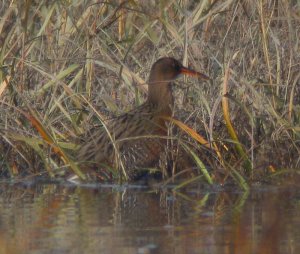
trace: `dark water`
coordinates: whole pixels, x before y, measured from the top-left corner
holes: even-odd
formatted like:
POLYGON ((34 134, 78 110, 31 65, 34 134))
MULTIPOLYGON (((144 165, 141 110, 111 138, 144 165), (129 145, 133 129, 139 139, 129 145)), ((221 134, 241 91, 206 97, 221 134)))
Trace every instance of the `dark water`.
POLYGON ((280 187, 256 187, 248 194, 235 191, 204 191, 199 188, 176 192, 169 189, 161 190, 155 193, 143 188, 139 188, 87 186, 78 186, 62 184, 7 184, 1 183, 0 188, 0 254, 5 253, 128 253, 197 253, 208 254, 220 253, 224 254, 241 253, 300 253, 300 189, 292 186, 287 188, 280 187))

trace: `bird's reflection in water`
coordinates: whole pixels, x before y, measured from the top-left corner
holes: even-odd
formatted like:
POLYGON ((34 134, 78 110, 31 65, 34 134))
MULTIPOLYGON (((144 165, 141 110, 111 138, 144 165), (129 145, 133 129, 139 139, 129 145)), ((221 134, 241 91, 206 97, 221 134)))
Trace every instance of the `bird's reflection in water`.
POLYGON ((238 192, 214 191, 215 192, 193 189, 177 192, 167 189, 161 190, 155 193, 147 189, 115 186, 101 187, 94 185, 76 186, 68 185, 46 184, 23 185, 15 184, 2 184, 0 199, 0 247, 3 253, 133 253, 197 253, 299 253, 300 224, 299 209, 299 193, 293 189, 278 189, 256 190, 247 194, 238 192))

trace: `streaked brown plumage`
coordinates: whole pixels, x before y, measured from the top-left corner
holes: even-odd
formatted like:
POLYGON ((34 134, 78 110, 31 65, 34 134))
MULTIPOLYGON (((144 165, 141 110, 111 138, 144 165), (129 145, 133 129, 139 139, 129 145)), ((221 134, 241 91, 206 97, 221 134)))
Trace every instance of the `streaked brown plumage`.
POLYGON ((101 168, 105 165, 112 167, 119 167, 118 162, 120 159, 130 180, 135 179, 139 174, 139 170, 150 168, 157 167, 162 152, 166 144, 167 128, 165 121, 161 117, 170 117, 172 114, 172 110, 174 102, 172 91, 172 81, 180 74, 184 74, 196 76, 204 79, 208 79, 205 75, 184 67, 176 59, 164 57, 154 63, 151 69, 148 85, 148 98, 145 103, 129 112, 122 115, 110 121, 107 125, 107 131, 105 128, 91 129, 89 138, 79 147, 78 154, 78 159, 83 167, 89 169, 101 168))

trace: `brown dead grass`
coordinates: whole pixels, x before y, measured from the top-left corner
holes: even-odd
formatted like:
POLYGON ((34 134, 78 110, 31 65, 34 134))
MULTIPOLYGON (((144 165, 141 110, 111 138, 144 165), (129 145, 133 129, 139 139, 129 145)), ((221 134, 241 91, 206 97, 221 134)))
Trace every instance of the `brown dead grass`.
POLYGON ((0 131, 1 135, 0 164, 2 176, 14 177, 18 176, 46 174, 53 177, 71 172, 81 175, 80 170, 76 168, 76 160, 70 156, 62 161, 53 148, 69 151, 73 149, 72 138, 84 133, 89 127, 106 119, 130 109, 144 101, 147 88, 145 84, 151 66, 160 56, 171 56, 182 59, 183 63, 209 75, 214 80, 209 84, 190 79, 179 80, 176 90, 176 117, 201 134, 217 148, 218 153, 207 152, 191 137, 186 137, 185 141, 193 152, 191 157, 204 163, 215 182, 225 182, 232 179, 241 184, 245 181, 261 179, 266 180, 278 175, 298 174, 300 147, 300 97, 299 72, 300 54, 299 43, 300 21, 300 7, 298 1, 200 1, 173 1, 169 2, 149 1, 81 1, 2 1, 0 25, 0 131), (40 126, 51 139, 52 143, 45 139, 24 113, 35 112, 35 118, 40 122, 40 126), (97 110, 97 114, 88 106, 87 101, 97 110))

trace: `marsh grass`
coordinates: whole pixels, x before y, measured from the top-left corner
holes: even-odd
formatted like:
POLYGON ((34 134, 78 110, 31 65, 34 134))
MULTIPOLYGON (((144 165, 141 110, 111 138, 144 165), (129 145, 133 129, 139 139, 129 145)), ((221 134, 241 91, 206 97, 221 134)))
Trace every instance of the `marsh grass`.
MULTIPOLYGON (((17 177, 43 175, 54 177, 75 174, 85 180, 85 175, 80 168, 73 153, 76 148, 75 139, 90 128, 140 104, 145 100, 147 90, 146 81, 152 63, 161 56, 171 56, 183 60, 183 64, 188 65, 210 76, 212 81, 206 84, 191 78, 182 78, 175 87, 176 105, 174 120, 169 119, 177 129, 175 139, 180 134, 184 149, 195 163, 198 173, 186 183, 204 179, 209 183, 220 183, 235 182, 245 189, 251 181, 277 180, 297 176, 300 162, 300 115, 299 54, 300 1, 170 1, 1 1, 0 3, 0 101, 1 105, 0 131, 1 135, 0 160, 2 177, 17 177)), ((114 174, 114 181, 127 175, 123 166, 120 172, 110 169, 114 174)))

